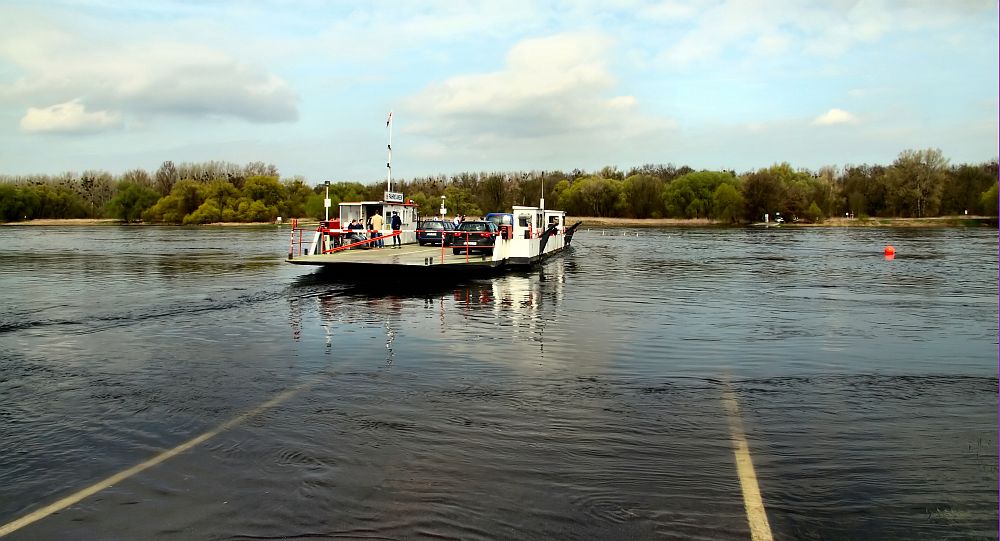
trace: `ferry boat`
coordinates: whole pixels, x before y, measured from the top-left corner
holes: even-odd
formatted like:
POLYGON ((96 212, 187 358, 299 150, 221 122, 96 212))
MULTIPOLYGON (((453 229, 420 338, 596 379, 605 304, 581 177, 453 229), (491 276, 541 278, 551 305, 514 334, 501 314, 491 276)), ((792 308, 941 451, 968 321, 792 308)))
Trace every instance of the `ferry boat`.
MULTIPOLYGON (((311 234, 293 220, 287 262, 299 265, 314 265, 333 268, 343 275, 424 271, 438 275, 467 274, 528 267, 569 247, 579 223, 567 227, 565 211, 545 209, 543 197, 537 206, 513 206, 511 213, 494 213, 489 216, 497 226, 496 231, 478 232, 474 234, 495 236, 492 250, 484 250, 482 245, 471 246, 469 233, 447 232, 452 238, 438 246, 420 246, 416 240, 419 217, 417 206, 403 194, 391 191, 391 139, 392 115, 390 111, 386 124, 389 135, 386 188, 381 201, 340 202, 338 216, 331 220, 329 216, 330 200, 328 194, 324 202, 328 215, 311 234), (376 231, 369 230, 370 218, 376 215, 382 216, 383 227, 376 231), (392 222, 398 216, 399 229, 393 229, 392 222), (352 223, 361 223, 359 231, 348 226, 352 223), (473 249, 478 249, 481 253, 472 255, 473 249)), ((443 202, 440 214, 446 214, 443 202)))
POLYGON ((575 232, 581 221, 567 227, 565 211, 545 209, 542 201, 539 207, 513 206, 510 223, 501 223, 495 232, 474 234, 495 236, 493 248, 475 254, 465 233, 450 232, 452 239, 439 245, 421 246, 415 241, 419 216, 413 202, 398 203, 382 201, 340 203, 338 219, 322 221, 315 230, 308 230, 293 223, 287 263, 301 265, 315 265, 336 269, 345 275, 383 273, 422 271, 443 275, 480 273, 529 267, 570 247, 575 232), (391 220, 394 213, 400 217, 402 228, 394 231, 389 225, 375 232, 352 230, 343 226, 353 220, 366 224, 375 212, 391 220))

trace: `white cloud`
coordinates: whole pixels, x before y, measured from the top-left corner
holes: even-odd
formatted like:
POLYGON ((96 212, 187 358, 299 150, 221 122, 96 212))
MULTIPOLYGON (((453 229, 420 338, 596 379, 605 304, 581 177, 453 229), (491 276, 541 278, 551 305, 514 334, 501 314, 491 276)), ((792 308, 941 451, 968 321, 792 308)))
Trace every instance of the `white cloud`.
POLYGON ((703 66, 702 61, 718 59, 729 53, 739 56, 748 52, 772 54, 792 50, 799 50, 812 55, 837 57, 859 44, 875 43, 893 34, 912 33, 973 22, 991 14, 996 4, 987 1, 941 2, 932 0, 835 2, 802 2, 794 0, 773 0, 766 2, 751 0, 723 0, 685 12, 692 13, 690 28, 661 51, 660 57, 667 65, 678 67, 694 65, 703 66))
POLYGON ((74 33, 66 29, 45 31, 37 40, 14 32, 0 38, 0 62, 6 60, 19 69, 19 77, 8 84, 0 84, 0 99, 30 107, 36 112, 31 117, 79 114, 71 99, 85 95, 87 106, 100 110, 115 110, 125 117, 148 116, 152 115, 236 118, 251 122, 266 123, 295 121, 298 117, 298 96, 286 82, 261 67, 237 59, 217 48, 165 40, 143 39, 127 43, 110 42, 74 33), (54 108, 39 108, 39 103, 61 103, 54 108))
POLYGON ((75 99, 67 102, 43 108, 30 107, 19 123, 23 131, 33 133, 91 133, 103 131, 120 127, 121 123, 120 113, 102 110, 88 112, 79 99, 75 99))
POLYGON ((506 58, 506 66, 500 71, 456 76, 432 85, 406 102, 406 107, 424 120, 412 130, 425 133, 441 139, 466 141, 470 137, 478 140, 535 139, 593 130, 605 130, 622 135, 666 125, 636 115, 638 102, 633 95, 614 96, 616 81, 607 68, 605 56, 611 44, 605 36, 594 33, 570 33, 544 38, 523 40, 512 47, 506 58))
POLYGON ((202 47, 166 43, 153 45, 151 53, 122 55, 116 63, 106 67, 104 76, 115 83, 106 96, 113 101, 120 101, 134 111, 164 114, 233 117, 252 122, 265 123, 295 121, 298 117, 296 93, 283 80, 259 67, 238 61, 223 53, 202 47))
POLYGON ((753 45, 752 50, 760 54, 769 55, 775 55, 783 53, 787 51, 792 41, 788 35, 777 31, 776 33, 761 35, 757 37, 753 45))
POLYGON ((652 20, 664 22, 671 22, 685 20, 692 18, 700 7, 698 2, 691 2, 673 1, 670 0, 662 2, 644 5, 638 11, 638 16, 645 20, 652 20))
POLYGON ((841 124, 851 124, 859 122, 856 116, 844 110, 836 108, 832 108, 825 113, 819 116, 813 120, 813 124, 823 126, 841 124))

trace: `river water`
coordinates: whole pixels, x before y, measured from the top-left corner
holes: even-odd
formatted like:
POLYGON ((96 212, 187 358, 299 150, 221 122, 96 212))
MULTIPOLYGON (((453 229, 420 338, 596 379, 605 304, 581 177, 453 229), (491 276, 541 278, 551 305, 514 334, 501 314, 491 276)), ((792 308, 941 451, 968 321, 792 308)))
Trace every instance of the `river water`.
POLYGON ((997 539, 998 231, 986 229, 592 229, 578 232, 573 249, 533 271, 454 284, 342 282, 313 268, 286 265, 287 228, 15 227, 0 227, 0 521, 15 539, 274 539, 278 538, 475 539, 749 539, 754 512, 745 506, 744 488, 758 489, 767 526, 775 539, 997 539), (744 441, 756 480, 737 467, 739 441, 744 441), (887 243, 897 248, 894 261, 881 255, 887 243))

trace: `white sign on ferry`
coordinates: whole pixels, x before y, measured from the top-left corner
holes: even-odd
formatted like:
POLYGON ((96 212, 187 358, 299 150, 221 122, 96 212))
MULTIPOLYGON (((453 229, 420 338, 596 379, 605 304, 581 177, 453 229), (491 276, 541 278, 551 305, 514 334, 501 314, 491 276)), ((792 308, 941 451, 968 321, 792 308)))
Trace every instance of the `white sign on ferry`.
POLYGON ((399 203, 404 203, 404 197, 403 193, 385 191, 383 200, 386 202, 399 203))

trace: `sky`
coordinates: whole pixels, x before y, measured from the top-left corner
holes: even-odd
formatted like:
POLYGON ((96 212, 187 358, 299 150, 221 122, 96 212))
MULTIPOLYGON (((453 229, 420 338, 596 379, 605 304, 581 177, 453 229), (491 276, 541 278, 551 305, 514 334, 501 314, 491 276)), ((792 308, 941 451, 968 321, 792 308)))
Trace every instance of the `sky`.
POLYGON ((0 0, 0 175, 52 174, 100 169, 116 174, 138 168, 153 172, 164 162, 263 162, 276 165, 283 177, 371 183, 385 180, 390 111, 394 179, 478 171, 624 170, 645 164, 687 165, 696 169, 748 171, 782 162, 806 169, 867 163, 889 164, 905 149, 938 148, 953 163, 980 163, 998 156, 998 3, 994 0, 791 0, 349 1, 257 1, 0 0))

